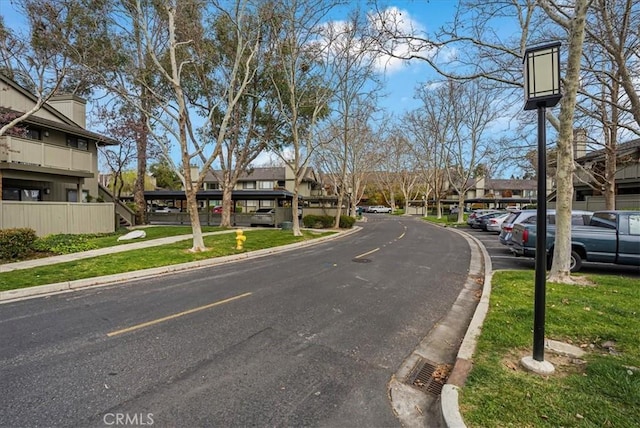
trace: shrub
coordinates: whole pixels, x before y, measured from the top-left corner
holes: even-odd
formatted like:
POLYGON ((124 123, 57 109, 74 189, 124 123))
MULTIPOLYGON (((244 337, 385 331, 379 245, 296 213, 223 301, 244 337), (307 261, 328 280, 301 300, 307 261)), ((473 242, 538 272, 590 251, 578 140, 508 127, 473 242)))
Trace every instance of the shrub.
MULTIPOLYGON (((335 217, 328 215, 311 215, 313 214, 304 216, 302 221, 304 226, 310 228, 332 228, 335 223, 335 217)), ((340 216, 339 228, 351 228, 355 222, 355 218, 345 215, 340 216)))
POLYGON ((32 251, 32 247, 37 238, 36 232, 32 229, 28 228, 15 228, 11 229, 0 230, 0 259, 13 259, 23 257, 32 251))
POLYGON ((347 215, 341 215, 339 225, 340 228, 344 228, 347 229, 352 228, 356 220, 355 218, 347 215))
POLYGON ((49 235, 38 239, 33 246, 36 251, 45 252, 50 252, 58 254, 66 254, 90 250, 98 247, 96 245, 90 242, 87 235, 56 234, 58 235, 49 235))

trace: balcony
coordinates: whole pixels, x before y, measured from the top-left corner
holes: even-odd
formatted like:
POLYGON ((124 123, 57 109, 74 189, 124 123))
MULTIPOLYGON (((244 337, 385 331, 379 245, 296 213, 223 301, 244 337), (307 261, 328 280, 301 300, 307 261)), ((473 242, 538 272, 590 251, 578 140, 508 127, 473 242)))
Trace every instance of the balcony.
POLYGON ((79 150, 71 148, 46 144, 42 142, 17 137, 5 136, 0 138, 0 162, 14 163, 19 164, 36 166, 76 172, 83 172, 94 173, 94 162, 92 153, 83 150, 79 150))

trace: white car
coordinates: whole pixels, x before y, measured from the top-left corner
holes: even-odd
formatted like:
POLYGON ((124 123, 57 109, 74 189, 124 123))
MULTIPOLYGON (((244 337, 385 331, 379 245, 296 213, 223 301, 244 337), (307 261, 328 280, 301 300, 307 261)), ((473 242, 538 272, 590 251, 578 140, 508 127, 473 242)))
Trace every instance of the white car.
POLYGON ((367 212, 372 213, 391 213, 392 211, 393 210, 389 207, 378 205, 380 206, 369 206, 367 210, 367 212))
POLYGON ((508 217, 510 213, 506 213, 496 217, 492 218, 487 222, 486 226, 486 230, 490 232, 493 232, 500 233, 502 224, 507 217, 508 217))
POLYGON ((180 208, 171 206, 162 206, 160 207, 156 208, 154 212, 159 213, 177 213, 181 212, 180 208))

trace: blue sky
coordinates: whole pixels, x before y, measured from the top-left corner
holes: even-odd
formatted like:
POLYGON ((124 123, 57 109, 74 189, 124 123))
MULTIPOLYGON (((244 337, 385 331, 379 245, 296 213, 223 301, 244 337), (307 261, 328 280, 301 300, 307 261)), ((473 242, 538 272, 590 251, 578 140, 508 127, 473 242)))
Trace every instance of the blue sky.
MULTIPOLYGON (((384 58, 380 61, 385 64, 384 70, 380 69, 380 73, 384 76, 385 85, 383 92, 387 95, 381 101, 381 107, 388 111, 399 115, 408 110, 418 107, 419 103, 414 98, 414 92, 417 85, 428 81, 439 80, 438 75, 422 60, 403 61, 389 58, 384 58)), ((402 21, 406 24, 430 33, 436 31, 438 27, 451 20, 458 2, 446 0, 391 0, 378 7, 385 9, 394 8, 402 17, 402 21)), ((5 25, 14 28, 23 27, 24 19, 17 11, 10 0, 0 0, 0 13, 3 17, 5 25)), ((331 19, 336 20, 343 20, 350 9, 346 8, 332 14, 331 19)), ((89 104, 88 109, 92 108, 89 104)))
MULTIPOLYGON (((402 61, 395 59, 389 59, 385 70, 387 99, 383 103, 389 110, 398 113, 417 107, 418 103, 414 98, 415 87, 426 82, 441 79, 423 60, 402 61)), ((457 1, 441 0, 402 0, 398 1, 390 1, 386 6, 390 8, 396 8, 401 14, 404 22, 429 33, 434 32, 452 18, 457 5, 457 1)))
MULTIPOLYGON (((386 69, 383 73, 385 77, 385 91, 388 95, 382 104, 391 111, 398 113, 417 106, 416 102, 413 98, 415 88, 419 83, 438 78, 423 61, 415 60, 409 62, 392 59, 386 59, 386 69)), ((454 12, 457 2, 446 0, 399 0, 386 3, 385 8, 397 8, 402 14, 403 20, 417 27, 431 32, 451 18, 454 12)), ((11 0, 0 0, 0 13, 3 17, 6 25, 12 28, 20 28, 23 24, 23 19, 12 4, 11 0)), ((340 20, 345 17, 336 14, 334 19, 340 20)))

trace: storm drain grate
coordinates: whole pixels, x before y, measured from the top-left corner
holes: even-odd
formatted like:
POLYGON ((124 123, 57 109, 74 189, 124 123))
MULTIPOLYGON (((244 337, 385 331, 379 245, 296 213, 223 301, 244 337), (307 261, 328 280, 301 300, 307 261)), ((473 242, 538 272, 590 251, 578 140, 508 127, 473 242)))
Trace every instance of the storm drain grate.
POLYGON ((422 359, 420 359, 408 377, 406 383, 418 389, 423 392, 437 396, 441 394, 442 388, 448 375, 449 369, 449 365, 443 365, 439 366, 432 362, 422 359))
POLYGON ((359 258, 355 258, 351 261, 358 263, 370 263, 371 261, 371 259, 359 258))

